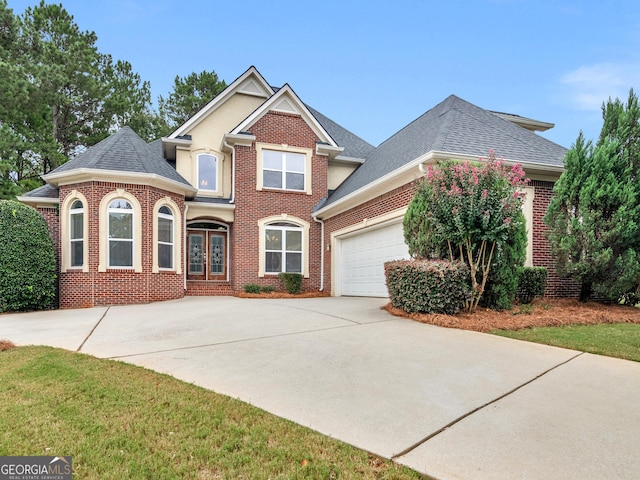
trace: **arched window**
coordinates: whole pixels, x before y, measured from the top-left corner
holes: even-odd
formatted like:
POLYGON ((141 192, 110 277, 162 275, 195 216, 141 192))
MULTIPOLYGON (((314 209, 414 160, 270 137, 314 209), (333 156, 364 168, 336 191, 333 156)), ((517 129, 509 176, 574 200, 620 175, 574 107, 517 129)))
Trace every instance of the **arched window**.
POLYGON ((125 199, 119 198, 110 202, 108 208, 108 267, 124 267, 126 268, 134 266, 134 234, 133 229, 134 223, 133 218, 134 214, 134 210, 131 204, 125 199))
POLYGON ((158 231, 157 235, 158 261, 158 267, 161 269, 173 269, 174 265, 174 218, 171 210, 167 205, 160 207, 158 214, 158 231))
POLYGON ((209 154, 200 154, 198 157, 198 189, 203 190, 216 191, 218 190, 217 181, 217 174, 218 160, 216 156, 209 154))
POLYGON ((265 225, 265 273, 278 273, 282 272, 295 273, 303 273, 303 228, 293 223, 285 222, 275 222, 265 225))
POLYGON ((70 207, 69 216, 69 241, 70 247, 69 266, 73 268, 83 267, 84 263, 84 207, 82 201, 78 200, 75 200, 70 207))

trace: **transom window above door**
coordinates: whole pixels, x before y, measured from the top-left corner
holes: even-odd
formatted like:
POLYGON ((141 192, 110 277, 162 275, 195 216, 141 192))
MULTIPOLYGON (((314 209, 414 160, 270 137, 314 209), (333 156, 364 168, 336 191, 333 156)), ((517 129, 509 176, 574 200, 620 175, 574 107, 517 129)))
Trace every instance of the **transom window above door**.
POLYGON ((197 161, 198 177, 198 182, 197 186, 199 190, 217 191, 218 189, 217 181, 218 165, 218 159, 215 155, 209 154, 200 154, 197 161))
POLYGON ((306 156, 301 153, 279 151, 263 149, 262 152, 262 165, 263 187, 286 190, 305 191, 306 156))

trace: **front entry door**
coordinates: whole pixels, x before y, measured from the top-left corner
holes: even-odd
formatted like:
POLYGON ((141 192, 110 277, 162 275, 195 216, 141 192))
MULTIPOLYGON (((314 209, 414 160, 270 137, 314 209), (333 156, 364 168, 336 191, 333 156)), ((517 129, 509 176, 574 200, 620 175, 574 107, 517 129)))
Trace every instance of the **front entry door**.
POLYGON ((227 280, 227 236, 226 232, 222 232, 202 230, 188 230, 188 266, 187 279, 192 280, 227 280))

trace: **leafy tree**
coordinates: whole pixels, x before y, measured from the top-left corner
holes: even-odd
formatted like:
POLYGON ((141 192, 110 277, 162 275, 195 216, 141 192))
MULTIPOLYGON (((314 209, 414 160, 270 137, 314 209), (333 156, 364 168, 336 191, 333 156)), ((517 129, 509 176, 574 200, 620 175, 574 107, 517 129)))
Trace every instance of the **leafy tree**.
POLYGON ((226 88, 226 84, 223 80, 219 80, 217 74, 213 71, 210 72, 204 71, 198 74, 194 72, 183 78, 179 76, 175 76, 173 90, 166 99, 160 95, 158 103, 160 115, 172 131, 185 122, 226 88))
POLYGON ((84 148, 95 144, 117 128, 139 121, 140 117, 154 118, 150 105, 150 88, 148 82, 142 82, 128 62, 114 61, 111 56, 100 53, 96 47, 97 37, 94 32, 81 31, 71 15, 60 5, 48 5, 42 0, 38 6, 27 8, 22 16, 16 18, 5 0, 0 1, 0 196, 9 197, 27 190, 39 184, 39 176, 47 173, 84 148))
POLYGON ((626 293, 640 291, 640 110, 636 94, 631 90, 626 105, 617 99, 603 104, 603 126, 598 142, 594 148, 592 141, 586 142, 581 132, 565 158, 565 169, 554 188, 555 195, 551 201, 544 219, 549 228, 548 238, 557 261, 557 271, 560 276, 573 278, 582 284, 580 298, 583 302, 589 299, 592 293, 609 300, 617 300, 626 293))
MULTIPOLYGON (((518 164, 507 171, 491 152, 486 162, 476 164, 468 162, 460 163, 449 161, 428 167, 426 175, 422 180, 409 206, 404 220, 405 240, 414 258, 440 258, 461 259, 470 267, 473 298, 466 304, 467 310, 474 310, 483 295, 492 266, 501 258, 507 259, 507 242, 513 240, 522 227, 521 209, 524 195, 519 190, 526 182, 522 168, 518 164)), ((519 263, 519 256, 509 252, 510 262, 519 263)))
POLYGON ((6 311, 35 310, 49 308, 55 296, 55 265, 54 245, 43 217, 34 209, 16 201, 0 200, 0 312, 6 311))

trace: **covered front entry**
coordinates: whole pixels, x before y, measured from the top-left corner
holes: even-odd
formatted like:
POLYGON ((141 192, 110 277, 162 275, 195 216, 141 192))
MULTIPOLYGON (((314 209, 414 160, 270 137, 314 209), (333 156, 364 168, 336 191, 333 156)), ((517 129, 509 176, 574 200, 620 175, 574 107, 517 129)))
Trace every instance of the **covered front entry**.
POLYGON ((187 229, 187 249, 188 253, 187 280, 228 281, 228 229, 226 225, 210 222, 199 222, 190 224, 187 229))

